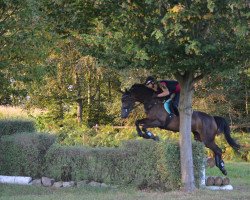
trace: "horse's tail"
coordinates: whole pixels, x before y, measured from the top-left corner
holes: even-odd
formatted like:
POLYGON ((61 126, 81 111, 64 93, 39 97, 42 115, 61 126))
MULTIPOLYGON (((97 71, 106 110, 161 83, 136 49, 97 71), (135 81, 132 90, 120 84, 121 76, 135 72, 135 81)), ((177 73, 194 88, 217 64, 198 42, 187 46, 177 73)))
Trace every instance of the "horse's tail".
POLYGON ((217 116, 213 116, 217 125, 218 130, 219 132, 223 132, 227 141, 231 147, 232 147, 237 150, 241 149, 240 148, 240 145, 236 143, 234 139, 231 137, 230 133, 230 129, 229 125, 226 120, 222 117, 217 116))

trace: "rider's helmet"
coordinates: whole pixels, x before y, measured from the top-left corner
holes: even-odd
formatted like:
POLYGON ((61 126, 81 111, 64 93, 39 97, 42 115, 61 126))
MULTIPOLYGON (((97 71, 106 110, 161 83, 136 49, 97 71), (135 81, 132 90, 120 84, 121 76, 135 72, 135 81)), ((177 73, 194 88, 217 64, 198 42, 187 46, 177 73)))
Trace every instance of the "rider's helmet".
POLYGON ((146 78, 145 85, 147 85, 151 83, 155 83, 155 78, 153 76, 149 76, 146 78))

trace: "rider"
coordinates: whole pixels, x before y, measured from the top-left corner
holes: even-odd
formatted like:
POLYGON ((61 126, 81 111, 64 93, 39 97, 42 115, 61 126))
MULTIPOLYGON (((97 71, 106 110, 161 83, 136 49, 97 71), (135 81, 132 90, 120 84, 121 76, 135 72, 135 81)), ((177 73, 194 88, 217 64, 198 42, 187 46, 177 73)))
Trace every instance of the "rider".
POLYGON ((178 114, 178 108, 180 93, 180 84, 176 81, 168 80, 164 80, 156 81, 156 79, 154 77, 150 76, 146 78, 145 85, 149 88, 153 89, 157 94, 157 97, 162 98, 164 97, 164 106, 168 113, 171 118, 173 115, 170 108, 170 101, 172 101, 173 108, 177 116, 178 114))

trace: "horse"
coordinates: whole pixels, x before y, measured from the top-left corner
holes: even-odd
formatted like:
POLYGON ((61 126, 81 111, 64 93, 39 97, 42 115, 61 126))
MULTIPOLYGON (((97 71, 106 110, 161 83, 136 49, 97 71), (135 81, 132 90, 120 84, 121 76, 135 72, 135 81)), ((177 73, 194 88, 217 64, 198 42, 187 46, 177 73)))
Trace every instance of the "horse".
MULTIPOLYGON (((122 101, 121 114, 121 118, 127 118, 132 110, 136 107, 135 103, 138 102, 144 105, 144 110, 146 114, 146 118, 140 119, 135 121, 135 124, 138 135, 146 139, 152 139, 157 141, 160 139, 151 132, 146 129, 149 128, 158 128, 178 132, 179 130, 180 121, 179 116, 175 115, 170 118, 168 112, 164 108, 163 101, 156 97, 155 91, 147 87, 143 84, 134 84, 130 89, 123 92, 121 100, 122 101)), ((222 151, 215 142, 215 136, 223 132, 226 140, 230 146, 237 150, 240 150, 240 145, 236 143, 230 135, 230 128, 227 122, 223 117, 217 116, 212 116, 203 112, 197 111, 193 111, 192 115, 191 128, 195 140, 203 142, 205 146, 213 151, 216 165, 221 171, 225 175, 227 175, 227 172, 225 168, 224 162, 222 159, 222 151)))

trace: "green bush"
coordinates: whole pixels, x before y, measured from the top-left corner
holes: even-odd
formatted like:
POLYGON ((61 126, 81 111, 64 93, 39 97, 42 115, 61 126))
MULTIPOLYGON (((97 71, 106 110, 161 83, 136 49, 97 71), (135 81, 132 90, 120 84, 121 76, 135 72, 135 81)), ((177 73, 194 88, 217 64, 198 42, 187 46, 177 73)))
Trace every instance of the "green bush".
POLYGON ((4 135, 11 135, 22 132, 34 132, 35 130, 35 125, 33 121, 15 120, 0 120, 0 130, 1 130, 0 134, 0 138, 4 135))
MULTIPOLYGON (((178 143, 173 141, 170 141, 159 143, 149 140, 133 140, 125 143, 119 148, 90 148, 62 146, 57 144, 51 147, 46 156, 46 166, 45 175, 56 179, 57 180, 85 180, 102 182, 114 184, 131 184, 141 188, 155 188, 165 190, 170 190, 179 188, 181 186, 180 177, 180 155, 178 143)), ((199 180, 202 162, 203 162, 204 148, 202 143, 193 143, 194 156, 195 178, 199 180)))
POLYGON ((55 137, 51 135, 46 134, 28 133, 19 134, 8 136, 3 136, 0 141, 0 174, 5 175, 16 175, 25 176, 40 177, 43 173, 44 157, 46 153, 49 148, 55 141, 55 137))
POLYGON ((108 175, 112 173, 112 158, 114 162, 122 151, 112 148, 88 148, 73 146, 62 146, 58 144, 54 144, 47 153, 46 158, 46 170, 45 175, 55 178, 57 180, 89 180, 89 181, 93 180, 101 182, 112 182, 112 177, 108 175))

